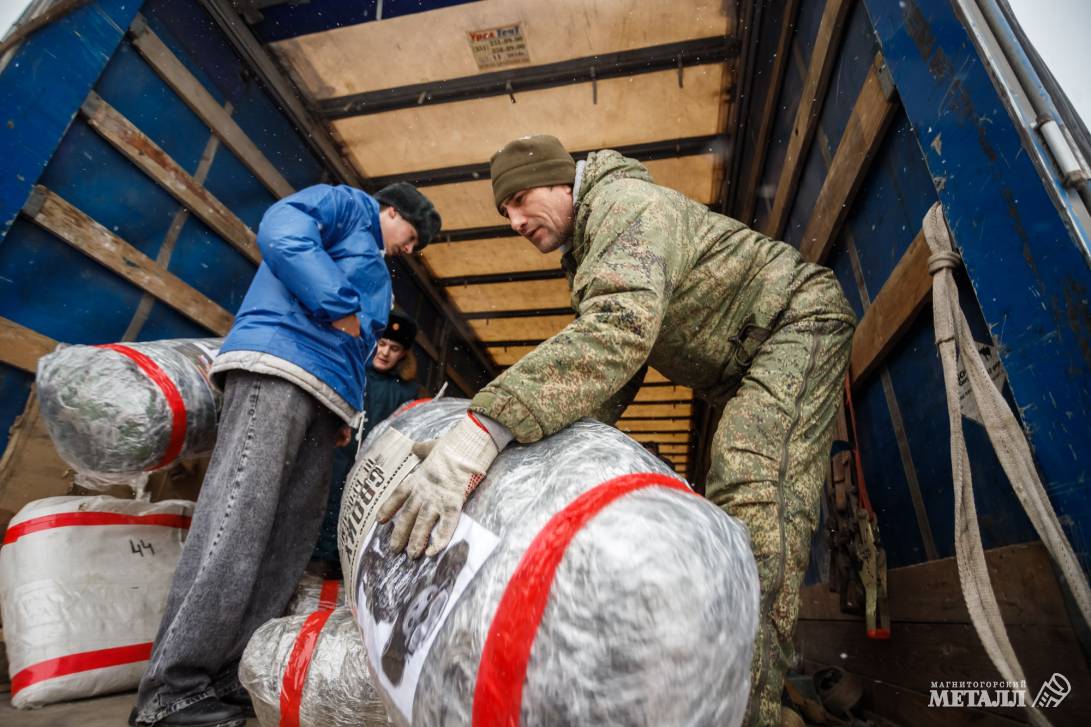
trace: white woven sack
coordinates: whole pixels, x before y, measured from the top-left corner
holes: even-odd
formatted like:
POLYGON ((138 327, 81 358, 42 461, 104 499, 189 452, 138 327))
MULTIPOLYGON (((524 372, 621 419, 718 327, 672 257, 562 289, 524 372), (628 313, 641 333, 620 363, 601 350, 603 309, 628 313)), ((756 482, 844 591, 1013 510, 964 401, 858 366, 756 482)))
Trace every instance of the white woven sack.
POLYGON ((18 708, 32 708, 59 701, 136 688, 145 668, 195 503, 175 499, 152 503, 101 496, 87 497, 50 497, 27 504, 10 522, 0 552, 0 605, 12 684, 12 704, 18 708))

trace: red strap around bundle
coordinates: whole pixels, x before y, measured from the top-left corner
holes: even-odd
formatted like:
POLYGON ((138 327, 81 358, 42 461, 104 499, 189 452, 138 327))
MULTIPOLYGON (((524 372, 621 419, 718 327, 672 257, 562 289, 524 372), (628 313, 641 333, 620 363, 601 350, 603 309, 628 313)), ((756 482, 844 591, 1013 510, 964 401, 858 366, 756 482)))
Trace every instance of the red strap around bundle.
POLYGON ((319 599, 318 610, 332 610, 336 608, 338 596, 341 584, 340 580, 324 579, 320 592, 319 599))
POLYGON ((141 515, 134 515, 122 513, 85 511, 52 514, 30 519, 9 527, 4 536, 3 545, 8 545, 27 535, 50 529, 77 526, 97 526, 130 525, 171 527, 185 529, 190 527, 191 520, 189 516, 164 513, 141 515))
POLYGON ((412 409, 418 406, 432 401, 432 398, 420 398, 405 403, 398 408, 394 413, 395 415, 403 413, 412 409))
POLYGON ((56 678, 87 671, 135 663, 148 660, 152 650, 152 641, 137 644, 77 653, 42 661, 20 670, 11 678, 11 695, 16 695, 22 690, 44 680, 56 678))
POLYGON ((295 640, 283 677, 280 698, 280 727, 299 727, 299 719, 302 695, 308 671, 319 636, 335 607, 340 584, 338 580, 324 580, 320 593, 318 609, 308 616, 295 640))
POLYGON ((693 494, 684 482, 669 476, 649 472, 618 477, 601 484, 583 494, 551 518, 531 543, 512 576, 499 603, 487 636, 479 667, 473 705, 473 727, 514 727, 519 724, 522 692, 531 651, 556 571, 571 540, 594 516, 617 499, 637 490, 653 486, 670 488, 693 494))
POLYGON ((120 344, 104 344, 97 347, 115 351, 131 359, 161 390, 171 411, 172 417, 170 436, 167 448, 159 462, 149 468, 149 471, 159 469, 173 462, 181 451, 185 440, 186 430, 186 410, 184 401, 177 387, 167 374, 156 362, 146 355, 130 347, 120 344))

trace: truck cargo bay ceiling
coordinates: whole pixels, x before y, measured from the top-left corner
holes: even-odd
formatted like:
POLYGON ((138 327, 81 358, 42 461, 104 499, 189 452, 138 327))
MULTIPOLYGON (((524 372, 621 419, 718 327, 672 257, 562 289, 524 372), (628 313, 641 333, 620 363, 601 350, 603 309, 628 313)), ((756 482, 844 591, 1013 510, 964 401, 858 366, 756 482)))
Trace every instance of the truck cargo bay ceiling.
MULTIPOLYGON (((515 0, 471 3, 277 40, 267 45, 331 131, 357 172, 374 188, 400 179, 419 185, 438 207, 445 222, 439 240, 422 254, 429 274, 469 325, 498 369, 511 365, 574 318, 559 253, 543 255, 513 233, 493 205, 487 166, 493 152, 512 138, 535 133, 555 134, 573 153, 615 148, 645 162, 655 180, 708 204, 719 198, 736 49, 734 7, 719 0, 568 0, 561 11, 556 4, 515 0)), ((618 425, 640 441, 654 442, 684 473, 693 432, 692 390, 674 386, 654 370, 618 425)))

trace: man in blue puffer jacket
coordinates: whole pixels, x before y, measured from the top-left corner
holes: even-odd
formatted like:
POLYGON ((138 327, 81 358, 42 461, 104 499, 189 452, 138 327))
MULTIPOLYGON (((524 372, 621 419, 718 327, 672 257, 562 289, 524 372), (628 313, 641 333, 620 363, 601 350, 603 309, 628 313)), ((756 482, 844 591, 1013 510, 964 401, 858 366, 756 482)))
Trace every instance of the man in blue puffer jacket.
POLYGON ((366 364, 392 308, 391 280, 384 258, 421 250, 440 228, 440 217, 430 202, 411 185, 398 182, 372 196, 351 187, 316 185, 278 201, 263 216, 256 239, 263 259, 212 370, 225 389, 217 441, 130 723, 141 725, 227 727, 244 724, 247 704, 237 678, 237 663, 252 633, 264 622, 281 615, 305 567, 317 536, 326 501, 334 448, 346 444, 363 408, 366 364))

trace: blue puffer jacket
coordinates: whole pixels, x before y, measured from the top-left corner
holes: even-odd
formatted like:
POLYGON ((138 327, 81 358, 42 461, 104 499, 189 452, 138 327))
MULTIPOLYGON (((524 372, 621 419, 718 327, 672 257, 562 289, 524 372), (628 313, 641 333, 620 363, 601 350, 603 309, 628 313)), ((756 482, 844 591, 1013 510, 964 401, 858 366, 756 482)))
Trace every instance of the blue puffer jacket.
POLYGON ((363 407, 367 360, 386 324, 392 304, 391 279, 384 260, 378 202, 365 193, 349 186, 314 185, 281 200, 266 210, 256 236, 263 260, 242 303, 233 326, 220 352, 253 351, 270 354, 303 368, 334 391, 358 412, 363 407), (331 322, 355 312, 360 320, 361 337, 356 338, 333 328, 331 322))

